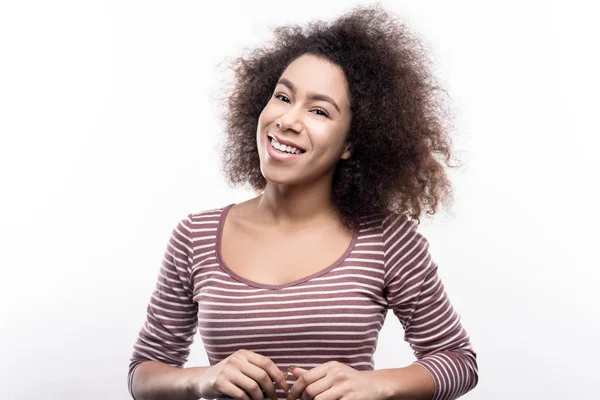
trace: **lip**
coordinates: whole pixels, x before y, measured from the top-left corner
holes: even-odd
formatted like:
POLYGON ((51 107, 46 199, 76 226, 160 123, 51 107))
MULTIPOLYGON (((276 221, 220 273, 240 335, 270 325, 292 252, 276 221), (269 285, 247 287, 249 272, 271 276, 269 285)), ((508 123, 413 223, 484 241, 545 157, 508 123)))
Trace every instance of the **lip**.
POLYGON ((304 153, 297 154, 293 154, 285 152, 281 152, 273 147, 269 138, 266 143, 268 159, 269 158, 276 161, 292 161, 297 159, 301 157, 304 153))
POLYGON ((271 136, 275 138, 279 143, 287 146, 291 146, 303 151, 304 152, 306 152, 307 151, 303 148, 292 142, 281 138, 275 135, 275 134, 270 133, 268 134, 267 135, 267 139, 270 143, 270 139, 269 136, 271 136))

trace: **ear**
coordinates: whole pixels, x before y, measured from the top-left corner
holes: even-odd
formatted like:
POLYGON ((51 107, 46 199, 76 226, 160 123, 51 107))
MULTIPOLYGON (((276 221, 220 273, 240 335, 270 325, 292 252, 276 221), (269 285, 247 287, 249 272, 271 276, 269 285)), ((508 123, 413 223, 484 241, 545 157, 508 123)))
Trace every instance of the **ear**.
POLYGON ((341 156, 341 159, 347 160, 348 159, 351 157, 351 145, 348 143, 345 148, 344 151, 341 156))

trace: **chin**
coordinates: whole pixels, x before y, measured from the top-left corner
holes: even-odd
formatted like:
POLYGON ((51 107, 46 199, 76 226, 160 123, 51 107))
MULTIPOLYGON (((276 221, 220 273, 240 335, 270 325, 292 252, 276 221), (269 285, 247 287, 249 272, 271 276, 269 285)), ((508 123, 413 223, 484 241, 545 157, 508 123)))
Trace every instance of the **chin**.
POLYGON ((267 182, 267 183, 274 184, 283 184, 290 185, 295 183, 294 179, 289 179, 289 177, 285 177, 280 174, 266 173, 268 174, 262 173, 263 176, 267 182))
POLYGON ((281 185, 293 185, 299 183, 298 177, 293 176, 285 171, 275 171, 267 169, 261 168, 261 172, 267 183, 281 185))

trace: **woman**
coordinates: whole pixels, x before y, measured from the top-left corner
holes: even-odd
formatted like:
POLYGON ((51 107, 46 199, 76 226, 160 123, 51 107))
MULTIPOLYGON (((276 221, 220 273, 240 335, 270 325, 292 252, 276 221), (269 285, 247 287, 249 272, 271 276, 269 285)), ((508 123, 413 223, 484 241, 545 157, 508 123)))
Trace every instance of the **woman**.
POLYGON ((403 26, 378 6, 356 9, 331 23, 312 23, 308 28, 286 27, 275 30, 276 42, 241 59, 234 66, 236 81, 226 98, 225 118, 228 141, 223 154, 226 174, 232 184, 248 183, 260 194, 245 202, 187 215, 173 230, 154 292, 147 310, 147 318, 135 345, 129 372, 129 391, 135 399, 272 398, 388 400, 396 398, 453 399, 474 388, 478 380, 476 354, 446 294, 428 250, 428 241, 417 231, 418 217, 425 211, 433 215, 439 203, 451 198, 451 187, 442 164, 435 157, 440 154, 448 166, 451 153, 432 80, 417 42, 403 26), (404 368, 375 370, 372 356, 388 309, 392 309, 405 329, 405 339, 413 349, 418 360, 404 368), (198 328, 211 366, 182 368, 198 328))

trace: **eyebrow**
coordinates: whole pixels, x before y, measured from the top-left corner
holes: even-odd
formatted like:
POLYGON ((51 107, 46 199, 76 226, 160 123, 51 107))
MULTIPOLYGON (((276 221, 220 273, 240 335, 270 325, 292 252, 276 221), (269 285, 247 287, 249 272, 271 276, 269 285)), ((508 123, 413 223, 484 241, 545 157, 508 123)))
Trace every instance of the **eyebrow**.
MULTIPOLYGON (((310 92, 307 97, 312 100, 316 100, 325 101, 331 103, 335 107, 337 111, 341 114, 340 109, 334 100, 329 96, 321 94, 310 92)), ((285 78, 281 78, 277 84, 281 84, 287 87, 294 93, 296 93, 296 88, 294 84, 289 80, 285 78)))

